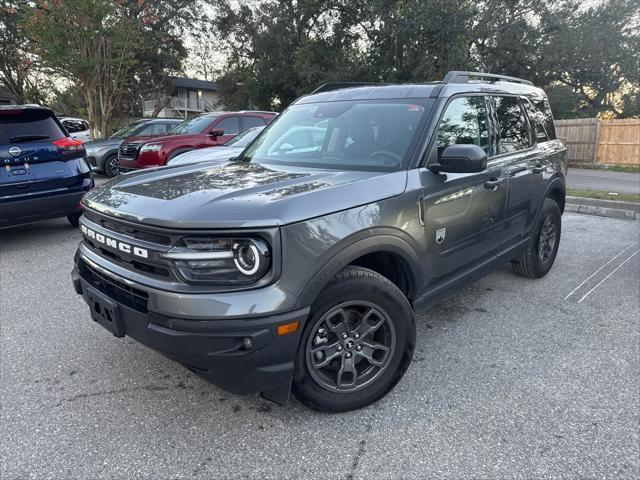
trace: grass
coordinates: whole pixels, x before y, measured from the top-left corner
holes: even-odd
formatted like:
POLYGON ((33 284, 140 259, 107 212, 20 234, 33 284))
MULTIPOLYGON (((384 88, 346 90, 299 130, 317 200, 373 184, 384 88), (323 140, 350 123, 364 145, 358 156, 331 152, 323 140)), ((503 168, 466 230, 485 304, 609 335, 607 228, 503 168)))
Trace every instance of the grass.
POLYGON ((615 196, 611 196, 605 191, 601 191, 582 189, 575 189, 569 188, 566 195, 571 196, 599 199, 629 202, 640 203, 640 194, 630 193, 620 193, 615 196))
POLYGON ((601 170, 621 172, 632 173, 640 173, 640 166, 636 165, 620 165, 598 164, 573 164, 569 167, 575 168, 586 169, 601 170))

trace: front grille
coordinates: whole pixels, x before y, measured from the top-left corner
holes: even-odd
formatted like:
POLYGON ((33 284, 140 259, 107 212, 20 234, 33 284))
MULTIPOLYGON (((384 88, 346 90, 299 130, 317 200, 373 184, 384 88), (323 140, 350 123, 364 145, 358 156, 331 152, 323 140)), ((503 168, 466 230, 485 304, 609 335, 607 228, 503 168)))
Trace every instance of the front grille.
POLYGON ((141 144, 137 143, 123 143, 119 148, 120 156, 125 158, 134 159, 136 158, 141 144))
POLYGON ((94 288, 106 295, 113 300, 132 309, 144 314, 148 313, 148 294, 141 290, 131 287, 104 274, 95 269, 82 259, 80 259, 78 265, 78 270, 81 277, 94 288))
POLYGON ((124 235, 144 241, 161 245, 171 245, 172 242, 169 236, 159 234, 125 224, 114 220, 103 218, 89 210, 85 210, 85 214, 86 218, 108 230, 120 233, 124 235))

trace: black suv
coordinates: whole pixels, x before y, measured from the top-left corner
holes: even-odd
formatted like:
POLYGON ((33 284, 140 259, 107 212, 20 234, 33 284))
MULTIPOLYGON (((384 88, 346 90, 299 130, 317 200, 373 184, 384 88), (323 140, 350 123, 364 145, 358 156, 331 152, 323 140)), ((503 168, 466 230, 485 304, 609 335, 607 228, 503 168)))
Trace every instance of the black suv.
POLYGON ((545 94, 529 82, 505 76, 451 71, 441 83, 390 85, 328 84, 294 102, 228 165, 199 164, 132 173, 93 191, 84 198, 86 213, 81 222, 83 238, 75 258, 74 288, 89 304, 92 318, 118 337, 127 335, 174 359, 214 383, 234 393, 261 392, 265 398, 284 404, 291 390, 300 401, 314 409, 333 412, 356 409, 376 401, 392 389, 410 365, 415 343, 414 310, 433 303, 509 261, 517 274, 533 278, 543 277, 553 265, 558 248, 565 197, 566 150, 555 134, 553 120, 545 94))
POLYGON ((80 201, 82 196, 93 187, 94 183, 86 159, 86 154, 82 142, 71 138, 63 126, 50 109, 36 106, 0 106, 0 228, 23 224, 55 217, 66 217, 73 226, 78 226, 78 219, 82 212, 80 201))

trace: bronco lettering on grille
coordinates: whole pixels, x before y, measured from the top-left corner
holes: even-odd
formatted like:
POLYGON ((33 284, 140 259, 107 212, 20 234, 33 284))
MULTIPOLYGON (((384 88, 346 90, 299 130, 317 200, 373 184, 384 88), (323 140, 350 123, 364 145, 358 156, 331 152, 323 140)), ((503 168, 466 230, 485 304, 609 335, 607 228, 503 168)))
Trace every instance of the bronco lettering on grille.
POLYGON ((81 225, 81 231, 87 238, 96 242, 125 253, 144 258, 148 258, 148 250, 108 237, 89 228, 84 225, 81 225))

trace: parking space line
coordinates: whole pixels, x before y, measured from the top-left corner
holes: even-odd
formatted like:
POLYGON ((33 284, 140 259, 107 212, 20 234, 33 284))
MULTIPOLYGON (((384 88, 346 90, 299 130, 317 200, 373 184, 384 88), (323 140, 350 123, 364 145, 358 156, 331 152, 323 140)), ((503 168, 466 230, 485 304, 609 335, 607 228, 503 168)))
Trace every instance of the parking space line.
POLYGON ((586 283, 597 274, 616 259, 622 255, 631 248, 639 242, 634 242, 627 247, 621 252, 608 261, 597 270, 569 293, 564 299, 565 301, 578 290, 586 283))
POLYGON ((640 250, 637 250, 617 267, 605 277, 595 286, 580 299, 577 303, 580 304, 581 302, 601 285, 618 270, 636 255, 640 252, 640 250))

